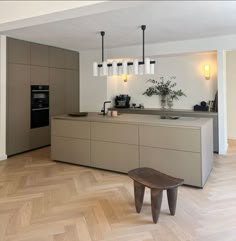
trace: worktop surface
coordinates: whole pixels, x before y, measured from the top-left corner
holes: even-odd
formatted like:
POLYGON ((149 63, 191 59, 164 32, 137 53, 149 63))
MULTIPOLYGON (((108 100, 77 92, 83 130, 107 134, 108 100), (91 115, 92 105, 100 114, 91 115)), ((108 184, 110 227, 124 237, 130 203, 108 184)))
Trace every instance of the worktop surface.
POLYGON ((123 113, 127 113, 134 114, 132 113, 139 114, 150 114, 155 115, 163 114, 172 115, 176 115, 180 116, 183 114, 185 114, 193 116, 197 116, 202 117, 202 116, 207 117, 217 117, 219 113, 215 112, 201 111, 196 111, 185 109, 171 109, 153 108, 118 108, 112 107, 114 108, 107 108, 110 110, 116 110, 119 112, 123 113))
POLYGON ((191 128, 195 128, 199 129, 209 121, 213 120, 210 118, 187 117, 181 117, 178 119, 161 119, 159 115, 155 115, 133 114, 127 114, 123 113, 119 115, 116 117, 107 116, 107 115, 104 116, 99 113, 95 113, 89 112, 87 117, 74 117, 66 115, 56 116, 52 118, 55 119, 67 120, 80 121, 86 121, 105 122, 116 123, 137 124, 147 125, 166 126, 178 126, 191 128))

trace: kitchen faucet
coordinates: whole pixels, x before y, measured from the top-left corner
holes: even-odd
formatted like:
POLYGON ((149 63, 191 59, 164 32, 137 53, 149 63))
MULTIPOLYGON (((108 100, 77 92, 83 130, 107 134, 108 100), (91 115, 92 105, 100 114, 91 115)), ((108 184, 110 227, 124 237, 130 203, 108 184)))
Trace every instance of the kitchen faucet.
POLYGON ((103 109, 100 111, 103 112, 104 117, 106 113, 106 111, 105 107, 106 103, 111 103, 111 101, 105 101, 103 104, 103 109))

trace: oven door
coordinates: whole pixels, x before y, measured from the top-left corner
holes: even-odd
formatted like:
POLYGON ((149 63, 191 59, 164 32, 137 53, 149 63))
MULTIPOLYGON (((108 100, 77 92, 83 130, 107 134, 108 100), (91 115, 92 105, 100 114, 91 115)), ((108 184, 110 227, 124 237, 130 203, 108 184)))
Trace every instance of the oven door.
POLYGON ((32 109, 31 112, 31 129, 34 128, 42 127, 50 125, 49 124, 49 108, 39 108, 37 109, 32 109))

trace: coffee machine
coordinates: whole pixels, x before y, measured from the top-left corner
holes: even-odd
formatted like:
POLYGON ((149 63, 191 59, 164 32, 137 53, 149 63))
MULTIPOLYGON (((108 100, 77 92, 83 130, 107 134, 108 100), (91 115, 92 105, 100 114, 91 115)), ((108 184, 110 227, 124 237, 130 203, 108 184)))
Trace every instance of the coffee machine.
POLYGON ((122 94, 120 95, 115 97, 115 108, 130 108, 130 101, 131 97, 128 95, 122 94))

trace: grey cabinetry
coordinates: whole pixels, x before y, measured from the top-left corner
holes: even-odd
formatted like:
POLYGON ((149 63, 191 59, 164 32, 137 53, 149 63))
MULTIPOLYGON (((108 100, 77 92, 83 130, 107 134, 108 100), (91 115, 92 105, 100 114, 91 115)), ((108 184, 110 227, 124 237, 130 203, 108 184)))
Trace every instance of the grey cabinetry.
POLYGON ((7 127, 7 154, 11 155, 32 149, 50 144, 50 125, 31 129, 30 122, 31 108, 30 104, 31 100, 31 85, 49 85, 49 100, 50 116, 60 115, 71 112, 79 112, 79 54, 73 51, 15 39, 7 38, 7 60, 8 64, 7 89, 7 110, 8 114, 7 127))
POLYGON ((136 125, 125 124, 111 123, 95 122, 91 122, 91 162, 92 166, 121 172, 127 172, 130 170, 139 166, 139 161, 138 138, 138 126, 136 125))
POLYGON ((66 108, 66 113, 74 112, 78 112, 79 110, 79 90, 78 71, 72 70, 66 70, 65 87, 66 108))
POLYGON ((50 47, 49 50, 49 66, 52 67, 61 68, 65 68, 65 51, 62 49, 54 47, 50 47))
POLYGON ((30 46, 29 42, 24 41, 20 40, 14 39, 9 38, 7 44, 8 58, 8 62, 12 63, 25 64, 30 64, 30 46))
POLYGON ((8 76, 7 99, 8 106, 7 111, 7 124, 8 122, 7 129, 7 154, 9 155, 28 150, 30 146, 29 142, 30 122, 30 80, 29 76, 30 72, 29 70, 29 66, 25 65, 17 64, 8 64, 8 76))
POLYGON ((73 51, 65 50, 64 55, 65 53, 65 68, 68 69, 78 70, 79 68, 79 55, 78 53, 73 51))
POLYGON ((65 160, 70 163, 74 163, 84 165, 91 165, 90 156, 91 149, 90 144, 90 122, 76 121, 52 120, 52 138, 51 155, 54 160, 65 160))
POLYGON ((53 116, 63 114, 65 114, 65 70, 63 69, 54 68, 50 68, 50 115, 53 116))
POLYGON ((40 147, 45 146, 50 144, 50 127, 48 126, 44 126, 46 127, 35 128, 30 130, 30 149, 34 149, 40 147))
POLYGON ((49 85, 49 69, 48 67, 34 66, 31 65, 30 68, 30 81, 31 85, 49 85))
POLYGON ((48 46, 34 43, 31 43, 31 49, 30 53, 31 59, 31 65, 44 66, 49 66, 49 48, 48 46))

